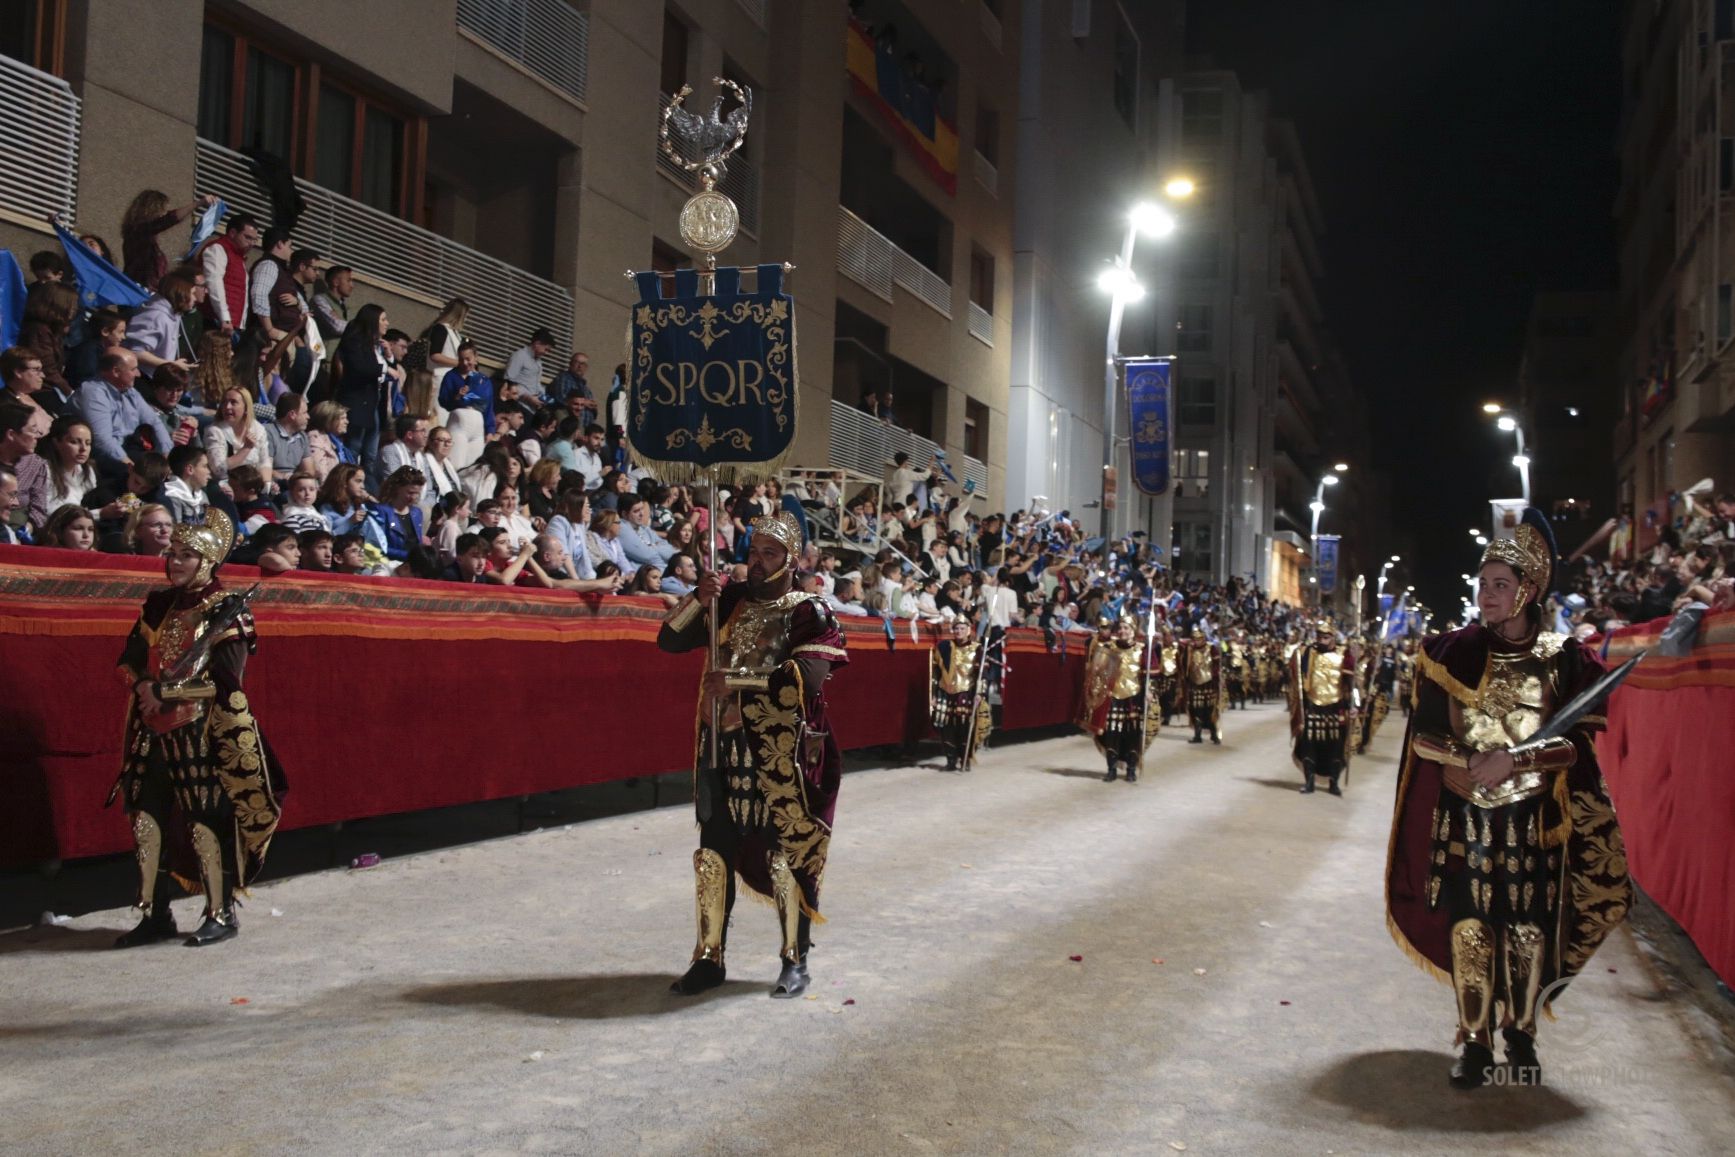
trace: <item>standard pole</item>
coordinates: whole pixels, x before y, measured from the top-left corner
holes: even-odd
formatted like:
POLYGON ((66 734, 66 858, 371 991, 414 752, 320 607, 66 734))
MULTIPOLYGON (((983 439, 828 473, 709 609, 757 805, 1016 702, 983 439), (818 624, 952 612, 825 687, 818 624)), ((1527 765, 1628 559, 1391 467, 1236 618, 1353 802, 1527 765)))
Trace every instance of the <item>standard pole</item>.
MULTIPOLYGON (((707 470, 709 490, 708 569, 713 576, 718 573, 717 547, 719 510, 718 479, 717 469, 714 465, 707 470)), ((718 610, 720 603, 720 596, 712 600, 707 609, 708 634, 707 673, 717 670, 718 656, 718 610)), ((710 701, 708 737, 710 765, 714 770, 719 765, 718 744, 718 706, 714 698, 710 701)))

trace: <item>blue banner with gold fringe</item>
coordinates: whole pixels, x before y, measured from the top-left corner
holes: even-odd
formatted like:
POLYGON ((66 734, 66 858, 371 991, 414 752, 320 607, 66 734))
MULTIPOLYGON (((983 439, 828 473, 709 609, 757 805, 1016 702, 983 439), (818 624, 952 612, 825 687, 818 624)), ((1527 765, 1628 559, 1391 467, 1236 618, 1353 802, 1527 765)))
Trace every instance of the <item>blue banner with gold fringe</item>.
POLYGON ((1317 539, 1317 552, 1316 567, 1319 590, 1325 594, 1333 593, 1336 589, 1339 579, 1339 535, 1320 535, 1317 539))
POLYGON ((664 296, 664 275, 653 271, 636 274, 641 299, 633 311, 627 432, 634 454, 661 477, 680 482, 702 470, 722 466, 774 469, 792 448, 797 426, 797 389, 793 301, 783 290, 784 267, 767 263, 757 267, 754 292, 743 292, 741 268, 717 268, 713 293, 701 296, 698 270, 674 272, 673 296, 664 296))
POLYGON ((1171 482, 1171 438, 1172 426, 1171 371, 1172 358, 1129 360, 1124 366, 1131 430, 1131 458, 1134 483, 1142 493, 1154 496, 1166 494, 1171 482))

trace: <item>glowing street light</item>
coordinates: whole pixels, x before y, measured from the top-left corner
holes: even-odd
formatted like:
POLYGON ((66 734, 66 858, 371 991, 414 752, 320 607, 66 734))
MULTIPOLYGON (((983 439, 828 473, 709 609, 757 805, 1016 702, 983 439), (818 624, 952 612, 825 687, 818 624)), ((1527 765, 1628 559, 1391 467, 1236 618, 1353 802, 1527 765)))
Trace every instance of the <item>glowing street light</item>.
POLYGON ((1333 465, 1333 470, 1339 474, 1347 473, 1350 469, 1350 465, 1346 462, 1339 462, 1333 465))
POLYGON ((1195 182, 1191 178, 1184 176, 1176 176, 1168 181, 1164 187, 1165 194, 1172 199, 1185 199, 1191 197, 1196 190, 1195 182))
POLYGON ((1487 414, 1492 415, 1498 414, 1502 412, 1503 408, 1501 404, 1496 402, 1488 402, 1483 404, 1482 411, 1487 414))

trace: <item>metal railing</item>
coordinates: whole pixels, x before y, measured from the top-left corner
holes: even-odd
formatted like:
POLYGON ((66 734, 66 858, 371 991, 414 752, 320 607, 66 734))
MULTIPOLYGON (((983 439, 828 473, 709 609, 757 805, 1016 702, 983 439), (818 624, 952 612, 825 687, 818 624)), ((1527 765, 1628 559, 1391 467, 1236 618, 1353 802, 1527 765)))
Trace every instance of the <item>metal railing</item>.
POLYGON ((993 314, 972 300, 968 307, 968 330, 971 336, 991 347, 994 345, 994 337, 993 314))
POLYGON ((561 91, 582 102, 585 98, 588 73, 588 14, 578 11, 566 0, 457 0, 457 24, 462 28, 561 91))
MULTIPOLYGON (((760 217, 760 179, 757 165, 738 151, 727 160, 725 176, 715 187, 737 204, 742 230, 757 237, 760 217)), ((658 169, 686 189, 697 191, 699 184, 697 175, 686 170, 664 152, 659 139, 655 144, 658 169)), ((659 108, 666 109, 673 99, 669 94, 659 94, 659 108)), ((696 162, 698 158, 696 151, 684 150, 683 159, 696 162)), ((760 96, 756 90, 753 94, 756 104, 760 96)))
POLYGON ((997 196, 997 167, 991 162, 979 151, 973 151, 973 172, 976 181, 991 194, 997 196))
POLYGON ((892 301, 892 284, 897 285, 912 293, 944 316, 951 318, 951 286, 944 279, 911 256, 846 208, 839 205, 839 270, 887 302, 892 301))
POLYGON ((69 222, 76 219, 77 183, 82 103, 65 81, 10 58, 0 56, 0 206, 39 221, 63 213, 69 222))
MULTIPOLYGON (((323 258, 353 266, 358 273, 442 301, 461 295, 472 307, 465 330, 486 358, 503 360, 540 325, 554 331, 560 351, 571 350, 574 300, 569 289, 298 177, 295 184, 308 205, 294 232, 295 243, 315 249, 323 258)), ((196 154, 196 189, 218 195, 233 209, 247 211, 269 224, 273 214, 268 198, 257 189, 247 157, 200 138, 196 154)))
POLYGON ((739 5, 759 27, 763 28, 767 27, 768 15, 768 0, 736 0, 739 5))
MULTIPOLYGON (((857 408, 832 398, 830 446, 831 465, 874 476, 884 476, 896 452, 906 452, 914 464, 926 465, 942 447, 936 443, 912 432, 886 423, 857 408)), ((983 462, 966 455, 961 457, 961 465, 954 459, 954 471, 962 482, 975 481, 974 493, 987 496, 987 468, 983 462)))

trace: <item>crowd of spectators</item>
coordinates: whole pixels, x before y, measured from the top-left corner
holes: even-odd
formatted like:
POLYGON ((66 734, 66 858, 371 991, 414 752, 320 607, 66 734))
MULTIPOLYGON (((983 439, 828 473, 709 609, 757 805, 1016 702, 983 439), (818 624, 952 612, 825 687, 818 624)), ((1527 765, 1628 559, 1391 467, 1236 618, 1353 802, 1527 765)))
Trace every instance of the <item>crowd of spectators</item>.
POLYGON ((1648 523, 1634 520, 1630 511, 1604 526, 1588 548, 1570 564, 1561 586, 1568 592, 1557 609, 1567 627, 1585 636, 1667 616, 1697 603, 1712 611, 1735 609, 1735 492, 1712 494, 1709 485, 1669 497, 1666 513, 1649 515, 1648 523), (1594 548, 1606 544, 1606 554, 1594 548))
MULTIPOLYGON (((60 254, 36 255, 18 344, 0 354, 0 540, 127 554, 162 555, 173 526, 222 508, 241 531, 234 558, 274 573, 328 571, 676 599, 692 590, 714 547, 723 567, 742 578, 753 517, 789 507, 808 517, 813 540, 800 564, 804 583, 842 615, 939 623, 962 615, 998 627, 1032 625, 1056 635, 1089 629, 1101 613, 1159 604, 1174 625, 1284 629, 1288 612, 1245 583, 1171 585, 1160 553, 1136 535, 1111 544, 1088 537, 1066 511, 979 515, 941 456, 924 466, 899 453, 876 485, 825 470, 748 480, 720 491, 715 527, 704 489, 663 483, 633 461, 623 440, 622 366, 600 400, 583 351, 558 360, 556 336, 538 327, 517 351, 484 351, 465 335, 469 304, 453 298, 417 336, 394 327, 381 304, 359 301, 357 274, 238 212, 180 264, 163 255, 158 236, 210 205, 204 197, 180 208, 150 190, 137 197, 122 226, 124 268, 152 294, 139 309, 85 309, 60 254)), ((87 233, 84 243, 109 258, 107 242, 87 233)))

